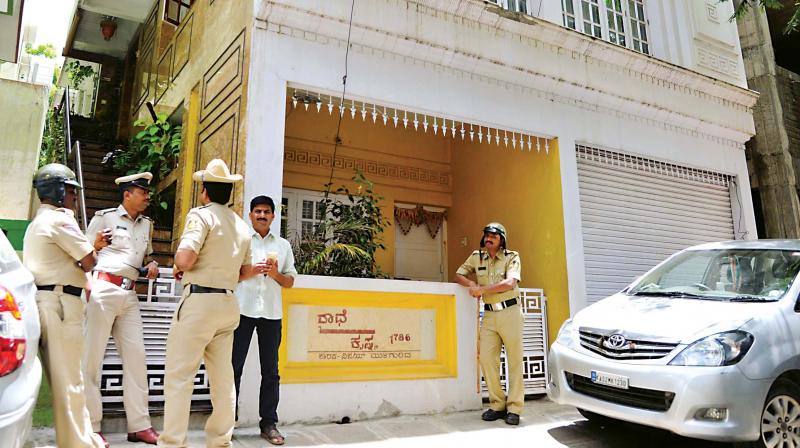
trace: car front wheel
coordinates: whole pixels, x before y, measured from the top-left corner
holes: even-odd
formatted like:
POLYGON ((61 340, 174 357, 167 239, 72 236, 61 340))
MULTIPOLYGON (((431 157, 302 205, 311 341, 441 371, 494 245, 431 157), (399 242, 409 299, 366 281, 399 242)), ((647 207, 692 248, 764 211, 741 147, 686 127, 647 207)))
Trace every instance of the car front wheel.
POLYGON ((761 436, 759 440, 748 444, 739 444, 740 448, 779 448, 800 447, 800 386, 790 380, 782 379, 777 381, 770 390, 761 413, 761 436))

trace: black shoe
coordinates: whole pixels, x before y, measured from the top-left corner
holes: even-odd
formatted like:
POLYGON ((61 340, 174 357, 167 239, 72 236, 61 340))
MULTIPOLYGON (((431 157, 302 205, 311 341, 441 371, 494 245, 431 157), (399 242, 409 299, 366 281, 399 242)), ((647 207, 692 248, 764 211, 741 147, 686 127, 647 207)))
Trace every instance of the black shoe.
POLYGON ((518 414, 514 413, 507 413, 505 417, 505 423, 509 425, 519 425, 520 420, 520 416, 518 414))
POLYGON ((490 408, 483 412, 481 418, 485 421, 495 421, 502 418, 506 417, 506 411, 496 411, 490 408))

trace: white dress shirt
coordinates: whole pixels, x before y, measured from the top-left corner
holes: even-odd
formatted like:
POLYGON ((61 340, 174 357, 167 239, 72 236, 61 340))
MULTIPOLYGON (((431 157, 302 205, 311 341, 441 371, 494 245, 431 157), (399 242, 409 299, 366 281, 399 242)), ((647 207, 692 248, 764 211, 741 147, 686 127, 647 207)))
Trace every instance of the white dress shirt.
MULTIPOLYGON (((260 274, 252 278, 240 282, 235 293, 238 299, 240 308, 240 314, 253 318, 263 318, 275 320, 282 319, 282 287, 275 280, 268 276, 260 274)), ((294 264, 294 258, 290 243, 285 239, 270 233, 263 238, 253 229, 251 246, 252 264, 264 261, 267 257, 268 252, 275 251, 278 255, 278 269, 280 273, 294 278, 297 274, 294 264)))

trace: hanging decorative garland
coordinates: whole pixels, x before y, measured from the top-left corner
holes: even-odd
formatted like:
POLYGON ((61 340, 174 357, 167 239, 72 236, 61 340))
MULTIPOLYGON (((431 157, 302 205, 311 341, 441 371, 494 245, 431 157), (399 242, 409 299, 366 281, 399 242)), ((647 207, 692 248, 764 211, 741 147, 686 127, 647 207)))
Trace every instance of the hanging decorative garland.
POLYGON ((426 210, 422 205, 418 205, 414 208, 405 208, 395 206, 394 214, 395 218, 395 223, 400 229, 404 236, 410 232, 412 226, 417 226, 425 224, 431 238, 435 239, 446 217, 447 211, 438 212, 426 210))
POLYGON ((311 105, 316 109, 317 113, 321 113, 324 107, 331 116, 335 109, 342 118, 347 113, 354 121, 358 115, 365 123, 369 117, 375 125, 379 122, 386 126, 390 121, 396 129, 401 122, 403 127, 407 129, 411 124, 416 132, 421 128, 426 134, 430 128, 435 135, 449 136, 454 139, 460 137, 463 142, 468 138, 472 142, 484 143, 498 147, 502 144, 507 148, 532 151, 534 147, 538 153, 544 147, 545 153, 549 155, 549 139, 512 130, 502 129, 462 122, 429 114, 419 113, 355 100, 343 99, 330 95, 318 93, 300 89, 292 89, 291 102, 293 108, 297 108, 298 104, 302 104, 306 112, 311 105), (540 141, 544 141, 543 146, 540 141))

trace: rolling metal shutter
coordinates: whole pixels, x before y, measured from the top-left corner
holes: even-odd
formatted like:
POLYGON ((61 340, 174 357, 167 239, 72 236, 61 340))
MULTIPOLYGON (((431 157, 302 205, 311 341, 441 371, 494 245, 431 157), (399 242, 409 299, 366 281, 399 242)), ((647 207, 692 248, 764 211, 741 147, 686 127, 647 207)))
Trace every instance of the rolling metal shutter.
POLYGON ((591 147, 576 145, 585 264, 587 303, 592 303, 619 291, 636 278, 675 252, 693 245, 707 242, 735 239, 730 192, 731 176, 681 166, 591 147))

